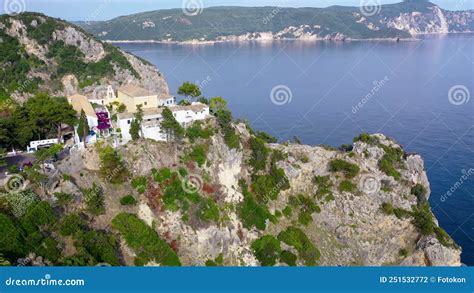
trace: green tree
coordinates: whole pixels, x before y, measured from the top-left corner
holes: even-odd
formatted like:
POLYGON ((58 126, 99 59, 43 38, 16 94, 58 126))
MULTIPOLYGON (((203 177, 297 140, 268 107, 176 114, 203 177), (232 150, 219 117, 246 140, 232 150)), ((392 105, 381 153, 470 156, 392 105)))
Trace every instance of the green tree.
POLYGON ((77 131, 79 136, 83 141, 85 149, 86 147, 87 149, 87 144, 86 140, 89 132, 90 130, 88 123, 87 117, 84 111, 85 110, 81 110, 81 114, 79 120, 78 128, 77 131))
POLYGON ((100 165, 100 173, 104 180, 109 183, 118 184, 122 183, 126 180, 128 176, 128 172, 124 163, 121 158, 120 154, 114 149, 109 145, 104 146, 102 143, 97 143, 96 146, 99 153, 100 165))
MULTIPOLYGON (((35 156, 37 160, 37 161, 41 166, 41 168, 43 175, 46 173, 45 164, 46 161, 54 157, 56 157, 63 148, 63 146, 59 144, 55 144, 48 148, 39 149, 39 150, 35 152, 35 156)), ((43 184, 46 178, 43 177, 42 174, 37 174, 40 176, 37 176, 38 180, 41 184, 44 189, 44 184, 43 184)), ((33 169, 38 169, 37 166, 33 169)), ((32 174, 35 171, 33 170, 32 174)))
POLYGON ((63 147, 61 144, 55 144, 48 148, 39 149, 35 154, 36 159, 40 162, 44 162, 56 156, 62 151, 63 147))
POLYGON ((4 214, 0 213, 0 233, 2 241, 2 245, 0 245, 0 252, 5 254, 4 255, 8 258, 12 257, 15 258, 19 256, 23 253, 23 244, 21 235, 22 235, 21 229, 19 229, 13 220, 8 216, 4 214))
POLYGON ((140 126, 137 120, 133 120, 131 123, 129 132, 133 141, 138 140, 140 137, 139 132, 140 134, 140 126))
POLYGON ((118 104, 117 108, 117 112, 120 113, 124 113, 126 111, 126 107, 125 104, 121 103, 119 104, 118 104))
POLYGON ((93 183, 93 186, 89 189, 84 190, 84 195, 87 208, 87 211, 91 214, 95 216, 100 215, 105 213, 105 206, 103 192, 101 187, 95 183, 93 183))
POLYGON ((186 97, 186 99, 189 99, 189 97, 196 98, 200 96, 201 96, 201 91, 198 85, 188 82, 184 82, 178 89, 178 94, 186 97))
POLYGON ((29 125, 33 127, 33 131, 38 135, 39 139, 50 137, 55 131, 57 139, 61 139, 62 133, 62 124, 75 125, 77 121, 76 112, 64 97, 52 97, 43 93, 41 93, 27 100, 24 106, 28 119, 29 125))
POLYGON ((6 162, 5 160, 6 154, 6 150, 2 148, 0 148, 0 167, 6 166, 6 162))
POLYGON ((212 113, 216 113, 220 111, 221 110, 228 110, 227 105, 227 101, 222 97, 218 96, 218 97, 211 98, 209 103, 210 105, 210 110, 212 113))
POLYGON ((143 111, 143 107, 140 103, 140 105, 137 105, 137 110, 135 114, 134 115, 134 119, 131 124, 129 133, 134 141, 140 139, 140 133, 142 137, 144 136, 142 132, 141 125, 143 121, 143 117, 144 115, 143 111))
POLYGON ((182 138, 185 132, 185 130, 184 129, 175 118, 173 114, 169 108, 165 107, 162 113, 163 119, 160 124, 162 131, 166 134, 166 138, 168 142, 172 140, 182 138))
POLYGON ((137 111, 136 112, 134 115, 135 119, 140 123, 142 123, 144 114, 143 111, 143 105, 141 104, 136 106, 137 111))

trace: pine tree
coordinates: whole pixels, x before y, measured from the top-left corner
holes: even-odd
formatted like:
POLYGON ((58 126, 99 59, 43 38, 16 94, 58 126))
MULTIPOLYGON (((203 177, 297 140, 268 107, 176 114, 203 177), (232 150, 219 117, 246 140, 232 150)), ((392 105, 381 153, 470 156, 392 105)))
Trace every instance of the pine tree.
POLYGON ((168 142, 173 139, 182 137, 184 134, 184 128, 177 121, 173 115, 173 114, 169 108, 165 107, 165 108, 162 113, 163 119, 163 120, 160 125, 162 130, 166 135, 167 140, 168 142))
POLYGON ((130 128, 130 134, 132 138, 134 141, 139 139, 140 137, 139 133, 140 129, 140 125, 137 120, 133 120, 131 123, 130 128))
POLYGON ((189 97, 196 98, 200 96, 201 96, 201 91, 198 85, 189 82, 185 82, 179 87, 178 92, 178 94, 186 97, 186 99, 189 99, 189 97))
POLYGON ((81 109, 81 113, 79 121, 78 130, 77 129, 79 137, 83 140, 84 144, 84 147, 87 148, 86 139, 90 130, 88 123, 87 117, 83 109, 82 111, 81 109))
POLYGON ((134 115, 134 119, 131 123, 130 130, 129 132, 132 138, 132 140, 138 140, 140 137, 140 133, 142 137, 144 136, 142 132, 141 125, 143 118, 144 113, 143 112, 143 107, 140 103, 140 105, 137 105, 137 111, 134 115))

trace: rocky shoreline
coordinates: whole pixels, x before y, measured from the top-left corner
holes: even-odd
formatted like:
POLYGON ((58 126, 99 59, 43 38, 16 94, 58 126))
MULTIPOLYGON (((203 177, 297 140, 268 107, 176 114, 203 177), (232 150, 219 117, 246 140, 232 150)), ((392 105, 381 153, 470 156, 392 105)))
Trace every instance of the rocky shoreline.
POLYGON ((102 40, 105 42, 112 44, 162 44, 185 45, 212 45, 224 43, 247 43, 251 42, 266 43, 283 42, 290 41, 310 43, 329 42, 380 42, 396 43, 399 42, 416 42, 421 41, 423 36, 441 36, 474 34, 474 32, 453 32, 444 34, 434 33, 430 33, 417 35, 417 37, 409 38, 380 38, 358 39, 349 38, 339 39, 316 38, 312 39, 306 38, 292 38, 270 39, 265 38, 247 39, 236 38, 224 39, 209 41, 192 40, 186 41, 153 40, 102 40))
POLYGON ((257 39, 239 40, 233 39, 225 40, 203 41, 194 40, 190 41, 169 41, 163 40, 159 41, 155 40, 105 40, 103 41, 112 44, 162 44, 185 45, 212 45, 224 43, 247 43, 251 42, 268 43, 291 41, 295 41, 308 43, 331 42, 397 42, 415 42, 421 40, 417 38, 402 38, 404 39, 390 38, 356 39, 352 39, 348 38, 343 40, 325 39, 322 38, 318 39, 309 39, 287 38, 283 38, 281 39, 257 39))

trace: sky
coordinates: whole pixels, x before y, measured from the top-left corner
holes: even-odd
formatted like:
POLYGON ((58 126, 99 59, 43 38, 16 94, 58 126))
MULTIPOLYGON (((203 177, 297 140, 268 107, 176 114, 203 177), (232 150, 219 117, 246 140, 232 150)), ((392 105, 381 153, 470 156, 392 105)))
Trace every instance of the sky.
MULTIPOLYGON (((43 13, 53 17, 57 17, 71 21, 84 20, 107 20, 118 16, 153 10, 173 8, 180 8, 184 5, 192 5, 197 3, 199 7, 222 6, 226 5, 239 6, 274 6, 297 7, 325 7, 333 5, 360 6, 361 3, 379 3, 384 4, 400 2, 402 0, 0 0, 2 4, 0 7, 0 15, 9 9, 21 9, 21 11, 34 11, 43 13)), ((432 0, 433 3, 437 4, 445 9, 452 10, 474 9, 474 0, 432 0)))

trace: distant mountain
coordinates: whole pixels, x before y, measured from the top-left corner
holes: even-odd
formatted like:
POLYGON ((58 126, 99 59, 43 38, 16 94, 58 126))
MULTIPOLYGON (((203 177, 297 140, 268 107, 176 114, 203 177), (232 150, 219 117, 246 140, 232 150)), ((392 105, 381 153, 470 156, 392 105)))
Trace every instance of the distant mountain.
POLYGON ((205 8, 198 14, 194 16, 188 16, 180 9, 160 10, 119 17, 108 21, 92 22, 79 22, 78 24, 101 39, 115 41, 123 40, 134 41, 193 42, 239 40, 270 39, 306 39, 310 40, 379 39, 412 38, 420 34, 429 34, 474 32, 474 10, 462 11, 447 11, 432 3, 425 1, 411 1, 368 8, 334 6, 323 8, 297 8, 263 7, 254 8, 242 7, 219 7, 205 8))
POLYGON ((104 84, 116 85, 129 82, 136 82, 149 89, 159 93, 168 94, 168 88, 166 82, 159 71, 152 65, 147 62, 99 40, 79 27, 61 20, 36 13, 23 13, 15 16, 0 15, 0 76, 0 108, 11 97, 18 101, 23 101, 38 91, 46 92, 60 96, 64 96, 79 92, 88 93, 97 90, 97 85, 104 84))

